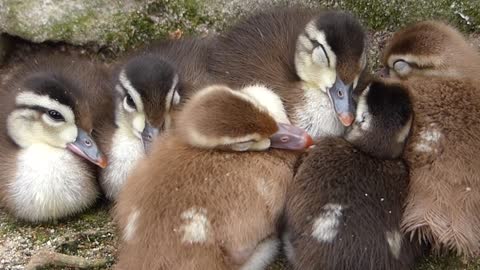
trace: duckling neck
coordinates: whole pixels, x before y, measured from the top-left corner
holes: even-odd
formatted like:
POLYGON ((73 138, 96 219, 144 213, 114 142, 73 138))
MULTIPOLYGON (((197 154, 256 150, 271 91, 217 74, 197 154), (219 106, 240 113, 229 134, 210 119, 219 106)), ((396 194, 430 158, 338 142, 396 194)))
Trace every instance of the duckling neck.
POLYGON ((34 144, 21 150, 17 157, 16 174, 13 181, 9 184, 9 193, 11 194, 13 206, 17 215, 21 218, 33 221, 44 221, 50 219, 54 219, 69 215, 84 209, 88 207, 95 199, 97 195, 97 191, 93 181, 94 177, 92 169, 76 155, 65 149, 57 148, 43 144, 34 144))
POLYGON ((304 87, 304 91, 303 104, 293 107, 292 123, 297 126, 304 129, 315 139, 326 136, 340 136, 344 134, 345 129, 339 120, 331 105, 331 103, 326 93, 318 89, 308 88, 304 87))
POLYGON ((107 153, 109 164, 102 172, 102 185, 107 197, 112 200, 116 198, 121 188, 125 183, 129 173, 134 167, 138 160, 145 156, 144 146, 141 140, 140 140, 130 132, 122 128, 118 128, 113 136, 111 150, 107 153))

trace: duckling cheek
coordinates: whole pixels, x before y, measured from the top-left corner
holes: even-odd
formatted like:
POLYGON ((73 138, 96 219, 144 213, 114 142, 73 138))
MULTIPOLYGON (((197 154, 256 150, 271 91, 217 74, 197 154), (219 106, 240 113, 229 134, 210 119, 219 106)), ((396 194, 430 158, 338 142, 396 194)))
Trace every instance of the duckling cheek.
POLYGON ((59 136, 60 138, 59 143, 61 142, 62 146, 61 144, 62 147, 66 147, 67 144, 70 143, 74 142, 76 139, 78 134, 78 130, 76 126, 74 125, 65 125, 64 127, 60 127, 61 129, 59 136))
POLYGON ((256 151, 260 151, 268 149, 271 145, 271 143, 270 139, 263 139, 251 145, 250 150, 256 151))
POLYGON ((145 128, 145 115, 142 113, 136 113, 134 117, 133 118, 133 123, 132 123, 134 130, 135 135, 141 138, 141 134, 145 128))

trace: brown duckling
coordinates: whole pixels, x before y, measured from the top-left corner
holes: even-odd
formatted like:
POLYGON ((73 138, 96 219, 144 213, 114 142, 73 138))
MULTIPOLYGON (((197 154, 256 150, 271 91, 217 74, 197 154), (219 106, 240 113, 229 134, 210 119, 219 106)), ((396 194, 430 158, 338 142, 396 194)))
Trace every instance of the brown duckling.
POLYGON ((395 34, 388 46, 384 56, 384 64, 390 71, 391 77, 400 77, 411 92, 415 114, 412 135, 406 148, 404 156, 410 168, 411 182, 403 222, 403 229, 414 237, 431 244, 438 250, 448 249, 464 255, 474 255, 480 253, 480 161, 477 157, 480 152, 480 88, 478 84, 479 56, 456 30, 444 24, 436 22, 423 22, 406 28, 395 34))
POLYGON ((122 234, 122 241, 117 269, 176 269, 180 270, 209 269, 264 269, 276 255, 279 247, 276 228, 278 219, 283 209, 287 184, 293 179, 293 167, 301 151, 267 150, 271 148, 302 150, 313 142, 306 132, 289 124, 281 99, 269 89, 256 85, 236 91, 224 86, 212 86, 198 92, 185 106, 178 117, 175 128, 167 132, 162 139, 157 141, 150 156, 133 171, 118 199, 115 216, 122 234))
POLYGON ((288 188, 286 210, 286 232, 284 236, 285 248, 288 257, 295 269, 354 270, 376 270, 413 269, 414 255, 413 245, 400 232, 402 210, 408 187, 408 168, 400 158, 410 129, 413 115, 412 106, 407 89, 398 84, 387 84, 382 81, 373 81, 360 96, 354 124, 347 131, 345 139, 332 137, 322 138, 304 159, 298 170, 294 180, 288 188))

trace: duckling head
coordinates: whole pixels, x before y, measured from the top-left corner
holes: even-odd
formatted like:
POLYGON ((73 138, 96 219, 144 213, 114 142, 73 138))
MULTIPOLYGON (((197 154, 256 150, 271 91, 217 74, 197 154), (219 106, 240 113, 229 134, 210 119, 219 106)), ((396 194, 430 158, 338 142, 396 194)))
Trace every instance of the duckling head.
POLYGON ((14 108, 9 114, 7 120, 7 132, 10 138, 21 148, 26 148, 35 144, 42 144, 61 149, 65 148, 95 164, 103 168, 107 166, 107 161, 91 136, 93 129, 92 121, 89 108, 81 91, 62 73, 36 72, 27 75, 18 87, 23 88, 16 95, 14 108))
POLYGON ((384 68, 379 75, 386 77, 391 76, 395 78, 404 79, 414 75, 427 76, 456 77, 461 76, 462 72, 471 69, 473 59, 480 59, 477 53, 467 42, 462 34, 452 27, 440 22, 434 21, 426 21, 415 24, 397 32, 394 35, 388 44, 383 54, 383 62, 384 68))
POLYGON ((180 102, 179 88, 181 84, 179 76, 172 64, 155 55, 148 54, 133 57, 124 65, 118 75, 118 81, 116 88, 118 95, 116 111, 116 122, 117 126, 143 142, 146 151, 148 150, 152 142, 162 130, 170 128, 171 124, 171 109, 180 102))
POLYGON ((407 88, 397 83, 375 80, 370 83, 360 96, 356 112, 356 117, 354 123, 347 131, 345 137, 347 140, 360 149, 374 156, 382 158, 397 158, 403 152, 404 146, 411 128, 413 116, 413 109, 410 97, 407 88))
POLYGON ((298 37, 295 55, 295 65, 296 71, 299 77, 304 83, 304 87, 306 91, 321 91, 325 93, 329 96, 332 106, 344 126, 350 126, 354 119, 355 108, 353 98, 353 90, 357 85, 361 75, 365 69, 367 63, 366 58, 366 38, 365 33, 361 25, 350 13, 334 11, 324 13, 307 24, 303 32, 298 37))
POLYGON ((290 124, 281 100, 274 92, 263 86, 258 85, 246 87, 239 91, 235 91, 225 86, 219 85, 214 85, 199 91, 185 106, 178 118, 178 130, 181 138, 191 145, 199 148, 231 150, 236 151, 262 151, 271 147, 276 148, 294 150, 300 150, 309 146, 313 143, 311 138, 305 131, 290 124))

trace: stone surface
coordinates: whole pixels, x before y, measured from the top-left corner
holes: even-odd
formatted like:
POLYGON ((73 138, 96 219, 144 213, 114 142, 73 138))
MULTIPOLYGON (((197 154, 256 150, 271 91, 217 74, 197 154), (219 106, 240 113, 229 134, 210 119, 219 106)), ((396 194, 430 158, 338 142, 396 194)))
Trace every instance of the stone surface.
POLYGON ((317 6, 350 10, 362 19, 367 26, 374 30, 392 30, 409 23, 428 18, 443 19, 468 32, 480 32, 480 1, 475 0, 313 0, 199 0, 35 0, 0 0, 0 31, 35 42, 52 41, 60 41, 80 45, 90 43, 122 50, 145 42, 151 39, 161 38, 178 29, 187 33, 205 33, 222 29, 244 14, 267 6, 301 4, 309 6, 317 6))

